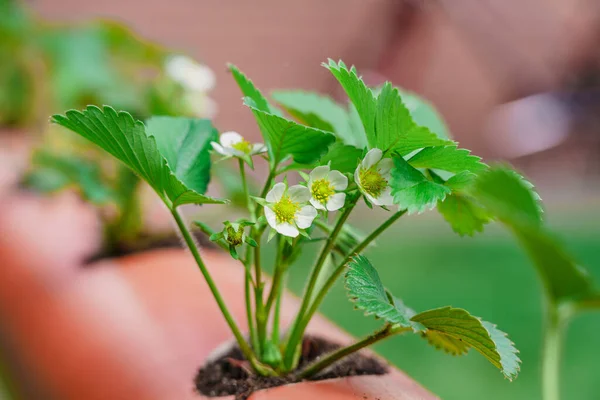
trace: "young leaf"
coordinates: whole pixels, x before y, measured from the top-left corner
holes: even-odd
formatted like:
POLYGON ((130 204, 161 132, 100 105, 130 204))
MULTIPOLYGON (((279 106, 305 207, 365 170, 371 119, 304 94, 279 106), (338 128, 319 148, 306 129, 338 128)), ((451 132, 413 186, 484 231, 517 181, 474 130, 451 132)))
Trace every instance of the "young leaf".
POLYGON ((337 63, 329 58, 328 63, 321 64, 326 68, 334 75, 346 92, 350 100, 356 108, 363 125, 367 139, 368 144, 370 148, 376 147, 377 141, 375 130, 375 119, 377 106, 375 96, 371 90, 357 74, 356 69, 353 67, 349 70, 341 60, 337 63))
POLYGON ((481 158, 470 154, 469 150, 457 148, 456 144, 448 146, 437 146, 424 148, 407 161, 415 168, 422 168, 437 169, 456 173, 460 173, 465 171, 478 172, 487 169, 486 165, 480 161, 481 158))
POLYGON ((211 142, 218 141, 218 133, 209 120, 192 118, 159 116, 150 118, 146 123, 147 134, 154 137, 159 151, 167 161, 170 168, 185 185, 199 193, 205 193, 209 184, 211 163, 210 158, 211 142))
POLYGON ((451 226, 453 230, 461 236, 466 235, 473 236, 475 232, 482 232, 484 225, 491 221, 492 217, 487 210, 476 203, 475 200, 467 196, 453 193, 448 195, 445 199, 437 204, 437 208, 440 213, 451 226))
POLYGON ((329 152, 322 157, 320 161, 321 166, 329 163, 332 170, 337 170, 343 173, 354 173, 363 155, 363 150, 349 145, 344 145, 338 142, 329 147, 329 152))
POLYGON ((244 102, 252 111, 256 119, 260 129, 265 139, 271 163, 275 167, 288 156, 292 156, 295 162, 302 164, 309 164, 318 161, 322 155, 326 153, 329 146, 335 141, 335 137, 331 133, 301 125, 295 122, 261 110, 256 107, 253 100, 247 97, 244 102))
POLYGON ((438 146, 449 145, 454 143, 448 140, 441 139, 427 128, 415 124, 408 110, 405 106, 399 93, 398 89, 394 87, 388 82, 382 88, 378 96, 377 101, 376 119, 375 123, 376 129, 376 147, 385 150, 391 149, 396 152, 405 155, 417 149, 432 146, 438 146))
POLYGON ((411 327, 416 331, 422 330, 421 326, 410 321, 415 314, 413 310, 407 307, 399 300, 389 296, 383 285, 377 272, 368 259, 361 255, 356 255, 348 265, 348 271, 346 274, 346 286, 349 298, 355 303, 355 307, 364 311, 366 315, 374 315, 391 324, 397 324, 406 327, 411 327))
POLYGON ((394 147, 398 142, 400 137, 411 130, 414 124, 409 112, 404 105, 397 89, 392 86, 390 82, 386 82, 378 95, 375 125, 376 127, 376 147, 383 150, 387 150, 394 147))
POLYGON ((449 307, 443 307, 420 313, 412 317, 412 321, 418 322, 434 333, 447 336, 462 342, 478 351, 503 373, 510 381, 518 375, 520 361, 513 343, 507 338, 505 333, 499 330, 493 325, 469 314, 466 310, 449 307))
POLYGON ((437 111, 433 105, 423 98, 415 94, 405 90, 400 89, 400 94, 404 103, 404 104, 409 111, 414 122, 419 125, 426 127, 433 132, 440 138, 445 139, 450 139, 450 133, 442 116, 437 111))
POLYGON ((357 145, 352 135, 352 130, 350 126, 348 113, 345 108, 340 105, 327 96, 311 92, 297 90, 293 91, 276 91, 272 93, 272 97, 293 117, 303 124, 315 128, 327 131, 334 132, 339 139, 346 144, 357 145))
POLYGON ((261 111, 281 116, 282 114, 280 110, 270 104, 250 79, 233 64, 229 64, 228 66, 233 76, 241 90, 244 97, 248 97, 252 99, 256 108, 261 111))
POLYGON ((391 172, 391 178, 389 183, 391 187, 391 193, 394 198, 394 203, 399 205, 400 209, 407 209, 409 213, 418 212, 433 208, 439 201, 443 201, 446 196, 450 193, 450 189, 443 185, 428 180, 422 173, 411 166, 400 156, 393 156, 394 166, 391 172))
POLYGON ((106 106, 101 109, 95 106, 89 106, 82 112, 74 110, 67 111, 65 115, 53 115, 52 121, 75 132, 99 146, 119 160, 123 162, 150 185, 165 202, 169 198, 168 206, 175 207, 182 204, 191 203, 201 204, 206 203, 223 203, 224 201, 206 196, 185 185, 170 168, 167 161, 159 151, 155 138, 147 135, 144 124, 140 121, 134 119, 129 113, 121 111, 117 113, 113 108, 106 106))

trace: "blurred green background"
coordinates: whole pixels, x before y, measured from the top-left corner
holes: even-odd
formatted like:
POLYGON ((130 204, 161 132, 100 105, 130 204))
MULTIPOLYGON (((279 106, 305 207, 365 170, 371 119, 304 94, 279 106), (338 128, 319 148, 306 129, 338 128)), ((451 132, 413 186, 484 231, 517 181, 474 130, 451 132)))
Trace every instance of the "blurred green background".
MULTIPOLYGON (((416 335, 395 337, 375 346, 376 351, 443 399, 541 399, 540 372, 540 358, 542 323, 542 288, 533 266, 516 241, 498 224, 489 225, 483 235, 462 238, 453 233, 447 223, 436 212, 402 218, 365 253, 378 270, 386 286, 416 311, 447 305, 464 308, 486 320, 494 321, 515 343, 522 359, 521 374, 513 383, 509 382, 479 354, 472 350, 464 357, 453 357, 434 349, 416 335)), ((600 391, 600 382, 597 378, 597 367, 600 356, 600 339, 596 340, 600 326, 600 314, 585 314, 574 319, 568 330, 562 366, 562 398, 572 400, 596 400, 600 391)), ((546 209, 550 224, 582 265, 586 266, 596 279, 600 279, 600 220, 591 206, 568 211, 564 205, 551 205, 546 209)), ((322 313, 353 335, 361 337, 381 325, 372 317, 364 317, 347 299, 341 280, 322 306, 322 313)), ((301 293, 305 279, 319 246, 314 244, 314 253, 308 250, 290 271, 289 285, 296 293, 301 293)), ((366 233, 373 225, 372 211, 365 209, 355 215, 353 223, 366 233)), ((383 211, 379 218, 386 218, 383 211)))

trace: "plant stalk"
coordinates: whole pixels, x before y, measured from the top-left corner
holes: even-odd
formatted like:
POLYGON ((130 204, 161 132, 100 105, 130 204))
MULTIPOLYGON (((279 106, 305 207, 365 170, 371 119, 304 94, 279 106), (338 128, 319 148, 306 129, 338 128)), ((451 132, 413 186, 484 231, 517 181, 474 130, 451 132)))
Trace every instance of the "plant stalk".
MULTIPOLYGON (((294 332, 298 337, 302 337, 306 328, 312 317, 316 312, 326 296, 344 270, 346 265, 354 255, 359 254, 373 241, 383 232, 393 224, 397 220, 407 212, 407 210, 402 210, 395 213, 379 227, 375 230, 359 244, 353 249, 349 253, 338 265, 332 274, 319 291, 303 319, 295 323, 294 328, 294 332)), ((286 356, 291 340, 291 336, 288 342, 288 348, 286 348, 286 356)))
POLYGON ((342 228, 355 206, 360 196, 357 196, 349 202, 345 209, 339 217, 333 230, 326 242, 316 262, 303 295, 301 305, 295 320, 292 326, 292 330, 285 351, 284 360, 284 364, 287 369, 291 369, 295 363, 294 361, 297 350, 302 340, 304 329, 301 325, 304 315, 307 311, 314 290, 322 268, 327 257, 331 251, 342 228))
MULTIPOLYGON (((244 259, 245 279, 245 284, 244 286, 247 322, 249 331, 250 339, 252 346, 255 351, 260 351, 260 344, 257 336, 253 314, 251 299, 251 284, 252 280, 251 273, 251 246, 245 243, 245 248, 246 250, 244 259)), ((239 167, 242 184, 247 207, 249 211, 250 215, 254 216, 254 203, 250 200, 248 186, 246 177, 244 161, 239 158, 239 167)))
POLYGON ((392 325, 388 324, 379 330, 349 346, 341 348, 337 350, 309 365, 301 371, 297 376, 300 379, 309 379, 321 371, 343 358, 366 347, 391 336, 411 330, 411 328, 401 327, 395 327, 392 325))
POLYGON ((562 338, 565 323, 565 319, 561 312, 561 308, 554 302, 548 301, 546 313, 546 323, 544 331, 542 354, 542 398, 545 400, 560 400, 560 365, 561 351, 563 336, 562 338))
POLYGON ((197 247, 186 225, 181 216, 174 207, 171 212, 186 243, 206 281, 216 302, 233 334, 243 354, 259 374, 268 375, 269 373, 268 369, 258 363, 252 350, 244 338, 232 315, 229 311, 216 285, 204 263, 201 257, 197 247))

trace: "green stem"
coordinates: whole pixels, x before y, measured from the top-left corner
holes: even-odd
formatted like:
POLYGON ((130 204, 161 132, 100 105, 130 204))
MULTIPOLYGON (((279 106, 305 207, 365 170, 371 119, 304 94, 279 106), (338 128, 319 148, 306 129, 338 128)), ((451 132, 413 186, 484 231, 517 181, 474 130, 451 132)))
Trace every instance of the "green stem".
POLYGON ((181 216, 174 207, 171 212, 186 243, 206 281, 216 301, 218 306, 231 330, 243 354, 256 370, 261 374, 269 374, 269 371, 263 366, 258 363, 251 349, 242 334, 227 307, 216 285, 204 263, 200 255, 197 247, 186 225, 181 216))
POLYGON ((283 252, 285 244, 285 240, 278 236, 279 244, 275 264, 275 268, 272 280, 272 284, 266 304, 265 309, 268 316, 269 314, 278 293, 279 289, 282 283, 282 276, 285 271, 286 267, 283 263, 283 252))
POLYGON ((282 284, 278 288, 275 303, 275 307, 273 319, 273 326, 271 339, 274 344, 278 346, 280 339, 280 318, 281 308, 283 297, 283 289, 285 285, 283 284, 286 280, 287 276, 287 272, 284 272, 281 278, 282 284))
POLYGON ((559 400, 560 396, 560 362, 562 342, 562 335, 565 323, 565 318, 561 312, 561 308, 553 302, 548 301, 546 313, 546 325, 544 331, 542 354, 542 398, 545 400, 559 400))
MULTIPOLYGON (((254 288, 257 336, 259 356, 264 351, 266 339, 267 316, 264 309, 263 296, 264 283, 262 281, 261 254, 261 239, 264 232, 264 227, 260 228, 254 225, 251 234, 257 245, 254 249, 254 260, 255 280, 256 284, 254 288)), ((260 197, 264 198, 270 187, 275 175, 271 169, 261 193, 260 197)), ((253 209, 253 222, 257 222, 262 212, 262 207, 257 207, 253 209)))
POLYGON ((360 196, 355 196, 355 198, 351 199, 339 218, 331 234, 327 240, 317 260, 310 277, 302 298, 302 302, 296 318, 292 326, 292 331, 288 340, 284 358, 284 365, 290 370, 294 364, 295 355, 303 337, 304 327, 301 327, 301 323, 307 310, 321 270, 328 255, 329 255, 342 228, 355 206, 360 196))
POLYGON ((264 229, 256 229, 258 232, 255 239, 258 245, 258 246, 254 248, 254 260, 255 280, 256 284, 255 289, 255 302, 256 318, 257 332, 260 352, 261 356, 265 348, 266 334, 267 316, 265 312, 263 298, 264 283, 262 280, 261 253, 261 246, 260 239, 263 233, 264 229))
MULTIPOLYGON (((251 246, 246 244, 246 250, 244 259, 245 279, 245 283, 244 287, 245 293, 246 313, 249 332, 250 340, 255 351, 260 351, 260 344, 258 339, 253 316, 251 297, 251 284, 252 280, 251 271, 251 246)), ((254 216, 254 203, 250 200, 244 162, 242 159, 239 159, 239 167, 245 200, 249 212, 251 216, 254 216)))
POLYGON ((388 324, 381 329, 362 339, 351 345, 339 349, 309 365, 305 368, 297 375, 298 379, 309 379, 321 371, 343 358, 349 355, 375 343, 397 334, 411 330, 411 328, 390 325, 388 324))
POLYGON ((379 227, 376 229, 359 244, 353 249, 349 253, 338 265, 332 274, 323 285, 316 296, 304 318, 299 323, 295 328, 294 332, 297 332, 302 337, 306 328, 312 317, 316 312, 328 293, 345 269, 346 264, 350 261, 353 256, 359 254, 373 241, 396 221, 408 211, 403 210, 395 213, 379 227))

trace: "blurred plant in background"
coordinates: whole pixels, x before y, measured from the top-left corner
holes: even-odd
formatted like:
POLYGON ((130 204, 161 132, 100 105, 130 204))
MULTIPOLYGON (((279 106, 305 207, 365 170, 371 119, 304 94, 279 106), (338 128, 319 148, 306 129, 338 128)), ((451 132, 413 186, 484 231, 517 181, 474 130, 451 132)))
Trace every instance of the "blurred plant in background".
POLYGON ((17 131, 35 138, 30 168, 23 181, 24 185, 44 193, 53 193, 68 188, 76 188, 83 198, 100 208, 105 230, 105 253, 110 253, 158 239, 144 230, 141 214, 140 180, 126 168, 98 151, 76 135, 55 133, 62 128, 47 125, 47 116, 59 110, 84 107, 90 104, 114 104, 140 118, 144 119, 151 115, 171 115, 212 118, 216 112, 216 104, 207 94, 215 87, 215 76, 211 69, 189 58, 139 37, 128 28, 118 23, 104 20, 81 24, 56 24, 45 21, 32 14, 22 2, 11 0, 0 0, 0 89, 0 135, 3 128, 17 131))

